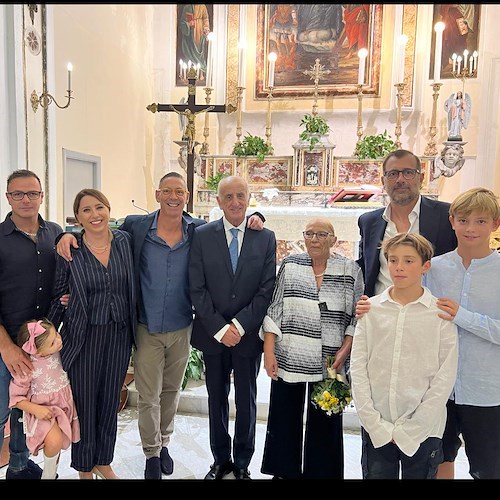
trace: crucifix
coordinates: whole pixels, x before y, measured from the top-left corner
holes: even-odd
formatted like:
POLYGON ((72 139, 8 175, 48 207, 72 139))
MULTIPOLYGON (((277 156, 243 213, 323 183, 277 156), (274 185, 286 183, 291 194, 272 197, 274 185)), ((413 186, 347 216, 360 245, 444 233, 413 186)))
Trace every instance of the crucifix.
POLYGON ((195 153, 194 148, 196 144, 195 139, 195 119, 196 115, 204 112, 227 112, 231 113, 237 109, 230 104, 226 105, 201 105, 195 103, 196 95, 196 86, 197 74, 195 66, 191 66, 187 74, 188 84, 188 96, 187 103, 183 104, 166 104, 152 103, 146 108, 153 113, 160 112, 174 112, 186 118, 187 120, 183 134, 182 140, 187 142, 187 185, 190 195, 187 207, 187 211, 193 213, 193 201, 195 196, 194 189, 194 167, 195 153))
POLYGON ((315 116, 319 113, 317 113, 318 103, 317 105, 318 97, 318 89, 319 81, 325 78, 326 75, 330 74, 331 71, 327 69, 325 71, 325 66, 320 64, 320 60, 318 57, 315 61, 315 65, 310 67, 310 70, 303 71, 303 75, 310 76, 310 80, 314 80, 315 87, 314 94, 314 102, 312 110, 312 115, 315 116))

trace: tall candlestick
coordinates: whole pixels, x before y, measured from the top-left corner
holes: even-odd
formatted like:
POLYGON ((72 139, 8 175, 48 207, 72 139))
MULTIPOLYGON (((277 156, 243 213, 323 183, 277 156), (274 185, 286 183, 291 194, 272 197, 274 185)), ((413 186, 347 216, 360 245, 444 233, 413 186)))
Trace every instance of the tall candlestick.
POLYGON ((358 85, 363 85, 364 83, 365 69, 366 58, 368 54, 367 48, 363 48, 358 51, 359 62, 358 75, 358 85))
POLYGON ((408 39, 407 35, 403 34, 401 35, 400 35, 398 40, 399 50, 399 67, 398 82, 396 83, 404 83, 405 56, 405 49, 408 39))
POLYGON ((212 87, 212 80, 213 66, 212 53, 213 49, 212 47, 215 36, 213 32, 210 32, 207 36, 208 44, 206 74, 206 86, 208 87, 212 87))
POLYGON ((271 52, 268 56, 269 64, 268 86, 269 87, 274 87, 274 83, 275 63, 277 58, 277 54, 275 52, 271 52))
POLYGON ((445 24, 442 22, 437 22, 434 28, 436 35, 435 46, 434 69, 434 83, 436 83, 440 80, 441 72, 442 47, 443 32, 445 28, 445 24))
POLYGON ((238 44, 238 86, 240 87, 244 87, 245 79, 244 73, 245 65, 245 43, 242 39, 238 44))
POLYGON ((67 90, 70 91, 71 91, 71 75, 73 68, 73 66, 71 62, 70 61, 67 65, 68 77, 68 86, 67 90))

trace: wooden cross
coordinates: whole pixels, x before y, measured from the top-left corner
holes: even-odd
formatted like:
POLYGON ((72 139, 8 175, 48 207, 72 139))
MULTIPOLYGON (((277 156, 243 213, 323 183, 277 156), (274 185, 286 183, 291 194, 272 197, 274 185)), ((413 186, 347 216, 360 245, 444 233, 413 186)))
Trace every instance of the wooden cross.
POLYGON ((152 103, 146 108, 153 113, 160 112, 174 112, 187 118, 187 122, 182 139, 187 141, 187 185, 190 195, 187 207, 187 211, 193 213, 193 201, 195 196, 194 189, 194 158, 195 154, 194 150, 195 144, 195 116, 200 113, 207 112, 232 112, 237 109, 230 104, 226 105, 200 105, 195 103, 196 93, 196 70, 193 65, 188 72, 187 76, 188 82, 188 96, 187 103, 183 104, 166 104, 152 103))

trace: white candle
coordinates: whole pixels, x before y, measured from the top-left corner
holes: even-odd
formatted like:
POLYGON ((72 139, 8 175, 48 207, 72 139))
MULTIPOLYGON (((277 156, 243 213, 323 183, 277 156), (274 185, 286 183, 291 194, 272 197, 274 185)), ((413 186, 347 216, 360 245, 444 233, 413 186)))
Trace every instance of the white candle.
POLYGON ((460 74, 461 70, 461 66, 462 58, 463 57, 459 56, 457 58, 457 73, 460 74))
POLYGON ((400 35, 398 40, 399 48, 399 70, 398 79, 397 83, 404 83, 405 58, 405 49, 408 38, 406 35, 402 34, 403 35, 400 35))
POLYGON ((67 65, 68 77, 68 86, 67 90, 70 91, 71 89, 71 75, 73 68, 73 66, 71 62, 70 61, 67 65))
POLYGON ((464 59, 463 58, 464 64, 464 69, 466 69, 468 62, 468 56, 469 52, 466 48, 463 53, 464 59))
POLYGON ((475 50, 472 55, 473 59, 474 59, 473 70, 473 71, 477 71, 477 66, 478 52, 475 50))
POLYGON ((245 65, 245 43, 242 39, 238 44, 238 86, 240 87, 244 87, 245 85, 245 79, 244 75, 245 65))
POLYGON ((456 67, 457 55, 456 53, 453 53, 452 57, 452 61, 453 65, 452 68, 452 72, 455 72, 456 67))
POLYGON ((179 61, 179 76, 181 79, 183 75, 182 71, 183 73, 183 62, 181 58, 179 61))
POLYGON ((436 33, 435 53, 434 62, 434 83, 439 82, 441 74, 442 47, 443 29, 444 31, 445 25, 443 22, 439 22, 435 25, 434 29, 436 33))
POLYGON ((275 52, 271 52, 268 56, 269 64, 268 86, 269 87, 274 87, 275 66, 276 58, 277 60, 277 55, 275 52))
POLYGON ((182 78, 185 80, 187 77, 187 63, 184 62, 183 65, 183 73, 182 78))
POLYGON ((358 75, 358 85, 363 85, 364 83, 365 69, 366 58, 368 54, 367 48, 363 48, 358 51, 359 62, 358 75))
POLYGON ((469 75, 471 75, 473 71, 473 57, 471 56, 469 60, 469 75))
POLYGON ((212 52, 213 48, 212 47, 215 36, 213 32, 211 32, 207 35, 208 45, 207 60, 206 83, 206 87, 212 87, 212 79, 213 67, 212 52))

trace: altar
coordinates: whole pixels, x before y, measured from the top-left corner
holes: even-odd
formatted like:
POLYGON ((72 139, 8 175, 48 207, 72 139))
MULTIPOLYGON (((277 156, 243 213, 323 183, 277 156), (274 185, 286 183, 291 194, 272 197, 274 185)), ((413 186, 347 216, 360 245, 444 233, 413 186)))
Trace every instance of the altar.
MULTIPOLYGON (((266 217, 265 227, 275 232, 278 243, 277 260, 278 265, 286 255, 305 251, 302 232, 310 220, 317 217, 324 217, 330 220, 333 225, 338 240, 333 250, 338 253, 354 259, 358 258, 358 245, 360 238, 357 222, 360 215, 381 207, 381 204, 362 203, 350 206, 345 204, 325 208, 321 207, 291 206, 270 206, 260 205, 247 207, 247 215, 258 211, 266 217)), ((209 213, 209 221, 218 220, 224 214, 220 208, 214 206, 209 213)))

